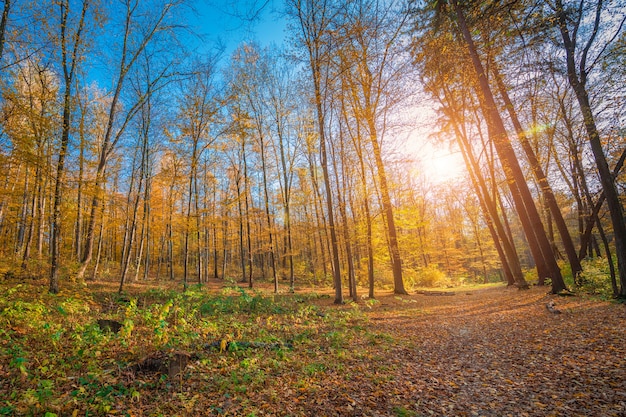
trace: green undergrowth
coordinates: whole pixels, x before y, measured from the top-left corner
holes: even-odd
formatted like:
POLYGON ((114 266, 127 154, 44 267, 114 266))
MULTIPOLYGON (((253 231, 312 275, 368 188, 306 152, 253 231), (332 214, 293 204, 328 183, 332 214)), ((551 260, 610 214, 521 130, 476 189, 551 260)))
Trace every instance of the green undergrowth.
MULTIPOLYGON (((157 398, 177 390, 183 395, 182 380, 198 384, 206 395, 239 396, 266 384, 272 374, 292 371, 305 386, 308 377, 333 369, 332 363, 343 358, 363 328, 358 325, 366 320, 358 304, 339 309, 325 309, 314 302, 322 296, 315 294, 265 294, 231 286, 216 294, 198 286, 179 292, 171 290, 151 289, 141 293, 119 295, 78 286, 55 295, 50 295, 42 285, 5 283, 0 286, 0 415, 82 415, 133 414, 130 409, 148 403, 162 404, 157 398), (194 365, 186 368, 179 381, 170 380, 167 374, 134 375, 132 365, 157 352, 169 353, 183 351, 193 357, 194 365), (103 319, 119 322, 122 326, 117 333, 100 327, 97 321, 103 319)), ((368 333, 365 340, 379 343, 385 339, 368 333)), ((165 416, 172 411, 155 407, 165 416)))
MULTIPOLYGON (((610 277, 610 269, 606 258, 600 257, 588 258, 581 261, 583 271, 574 280, 569 263, 563 261, 559 262, 563 275, 566 286, 575 293, 582 294, 603 300, 610 300, 614 299, 614 295, 610 277)), ((613 261, 615 271, 617 271, 617 264, 615 258, 613 261)))

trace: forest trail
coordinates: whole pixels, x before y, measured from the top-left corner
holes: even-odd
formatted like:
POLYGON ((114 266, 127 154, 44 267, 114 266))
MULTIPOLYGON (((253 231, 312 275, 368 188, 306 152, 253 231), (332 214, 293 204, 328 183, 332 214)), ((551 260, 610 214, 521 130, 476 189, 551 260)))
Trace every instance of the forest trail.
POLYGON ((381 403, 388 403, 387 410, 410 410, 407 415, 479 416, 626 416, 626 353, 623 327, 626 317, 626 306, 577 297, 562 297, 546 294, 546 288, 535 287, 527 291, 499 288, 457 293, 453 296, 380 296, 380 305, 367 312, 369 332, 388 336, 395 341, 389 344, 387 351, 378 353, 376 362, 368 366, 344 387, 352 398, 362 398, 356 403, 367 403, 367 397, 378 396, 377 407, 352 415, 390 415, 379 411, 381 403), (561 314, 550 313, 546 306, 551 300, 561 314), (387 373, 384 383, 374 383, 376 377, 387 373))

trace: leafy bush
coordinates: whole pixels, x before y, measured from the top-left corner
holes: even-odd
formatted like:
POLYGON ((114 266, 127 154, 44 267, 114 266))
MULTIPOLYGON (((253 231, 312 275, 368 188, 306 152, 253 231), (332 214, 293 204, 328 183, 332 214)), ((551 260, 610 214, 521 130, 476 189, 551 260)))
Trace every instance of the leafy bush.
POLYGON ((438 266, 430 265, 430 266, 419 269, 416 274, 416 277, 413 284, 414 286, 425 287, 446 287, 450 285, 451 281, 449 277, 443 272, 436 267, 438 266))
POLYGON ((613 291, 611 283, 609 266, 605 258, 594 258, 592 259, 586 259, 582 261, 583 271, 579 276, 578 280, 577 288, 582 291, 590 294, 599 295, 603 297, 609 298, 613 296, 613 291))

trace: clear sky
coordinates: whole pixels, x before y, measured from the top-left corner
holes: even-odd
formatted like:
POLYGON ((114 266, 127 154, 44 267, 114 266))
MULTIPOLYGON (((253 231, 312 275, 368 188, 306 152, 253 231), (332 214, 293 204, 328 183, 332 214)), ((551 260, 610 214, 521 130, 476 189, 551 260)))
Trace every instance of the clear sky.
POLYGON ((223 44, 227 57, 242 41, 255 40, 262 45, 279 44, 283 43, 286 36, 286 21, 281 15, 283 5, 281 0, 247 0, 243 1, 231 0, 196 0, 195 5, 198 14, 189 18, 193 20, 189 23, 208 43, 207 47, 211 48, 218 43, 223 44))

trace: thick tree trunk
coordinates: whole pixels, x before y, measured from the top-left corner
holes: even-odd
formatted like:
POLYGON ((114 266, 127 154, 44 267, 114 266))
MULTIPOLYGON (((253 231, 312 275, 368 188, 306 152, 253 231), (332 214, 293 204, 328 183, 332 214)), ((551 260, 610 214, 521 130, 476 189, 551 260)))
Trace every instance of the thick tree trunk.
POLYGON ((487 121, 490 136, 493 141, 503 166, 515 204, 531 248, 535 250, 534 254, 542 256, 548 266, 552 285, 552 291, 556 293, 566 289, 561 273, 553 254, 551 245, 546 235, 539 215, 513 149, 507 137, 506 129, 500 116, 483 67, 479 57, 469 29, 466 23, 463 11, 456 0, 452 0, 456 12, 458 24, 467 47, 480 85, 479 95, 482 95, 484 117, 487 121), (533 233, 539 247, 533 248, 533 233), (527 214, 529 218, 525 219, 523 213, 527 214))
POLYGON ((499 91, 517 134, 519 140, 530 164, 535 177, 543 194, 546 204, 559 232, 565 251, 567 257, 570 264, 573 277, 575 277, 582 272, 582 267, 576 253, 575 247, 568 229, 551 187, 534 151, 527 138, 524 130, 518 117, 503 80, 497 67, 494 65, 492 69, 499 91))

